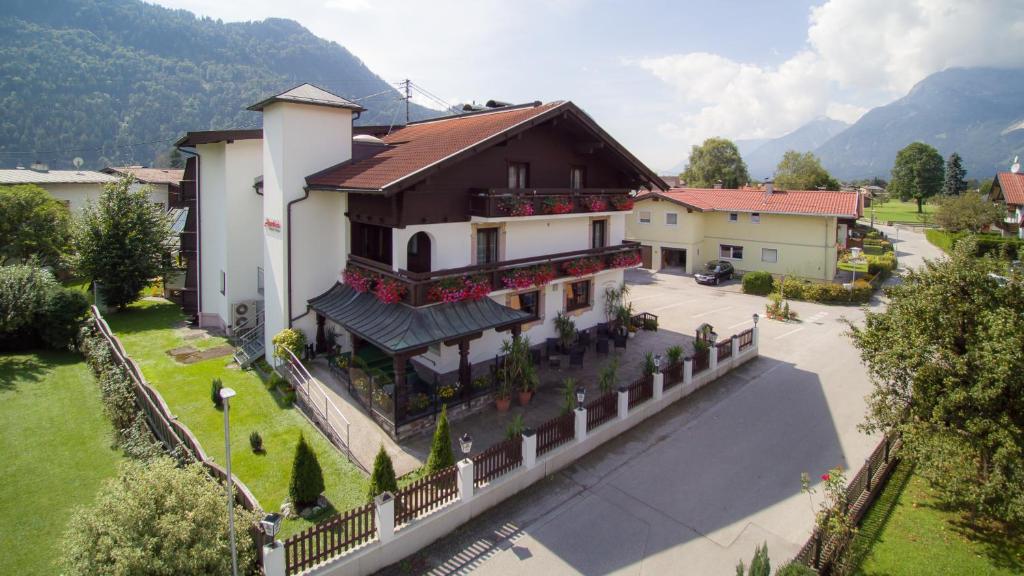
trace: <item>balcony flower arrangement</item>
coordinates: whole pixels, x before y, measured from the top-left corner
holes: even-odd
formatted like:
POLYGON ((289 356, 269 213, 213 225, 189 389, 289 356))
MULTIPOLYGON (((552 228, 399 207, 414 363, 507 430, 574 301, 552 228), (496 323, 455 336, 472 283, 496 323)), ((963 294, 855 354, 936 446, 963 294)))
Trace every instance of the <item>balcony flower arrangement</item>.
POLYGON ((443 279, 432 286, 428 292, 428 298, 430 302, 439 302, 450 303, 464 301, 478 301, 487 296, 491 291, 490 282, 484 277, 451 277, 443 279))
POLYGON ((571 198, 567 197, 552 196, 545 199, 543 205, 545 214, 565 214, 573 212, 573 204, 571 198))
POLYGON ((586 198, 583 201, 584 206, 591 212, 602 212, 607 211, 609 206, 608 202, 605 198, 597 196, 586 198))
POLYGON ((386 278, 379 278, 376 283, 373 290, 377 299, 386 304, 399 303, 407 291, 406 287, 397 280, 386 278))
POLYGON ((593 257, 587 257, 565 262, 562 267, 565 272, 573 276, 578 277, 599 272, 605 268, 603 261, 599 258, 593 257))
POLYGON ((642 265, 642 258, 640 254, 636 252, 629 252, 615 255, 612 260, 612 268, 626 268, 642 265))
POLYGON ((373 284, 377 276, 360 268, 348 267, 344 270, 343 279, 344 283, 350 286, 358 292, 363 293, 370 291, 373 287, 373 284))
POLYGON ((634 205, 634 198, 627 196, 622 197, 617 197, 612 199, 611 203, 615 210, 622 211, 628 211, 633 209, 634 205))
POLYGON ((508 216, 516 217, 527 216, 532 216, 535 212, 533 203, 528 200, 518 196, 500 202, 500 209, 508 216))
POLYGON ((458 390, 458 386, 454 384, 447 384, 440 386, 437 390, 437 394, 440 399, 445 401, 450 400, 454 398, 458 390))
POLYGON ((555 272, 552 266, 548 265, 533 266, 535 267, 518 268, 511 271, 503 276, 502 281, 506 288, 518 290, 529 288, 535 286, 543 286, 555 278, 555 272))

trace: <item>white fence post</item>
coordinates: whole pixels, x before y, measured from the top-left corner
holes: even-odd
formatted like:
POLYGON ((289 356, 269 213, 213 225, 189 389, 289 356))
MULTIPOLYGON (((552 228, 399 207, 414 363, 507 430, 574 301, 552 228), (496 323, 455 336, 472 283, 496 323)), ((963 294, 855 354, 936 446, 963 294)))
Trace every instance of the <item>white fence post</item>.
POLYGON ((525 429, 522 435, 522 456, 525 469, 531 469, 536 465, 537 453, 537 435, 535 431, 531 429, 525 429))
POLYGON ((662 398, 664 390, 664 374, 660 372, 653 373, 653 400, 656 401, 660 400, 662 398))
POLYGON ((739 339, 737 335, 733 335, 731 339, 731 358, 734 363, 740 352, 739 349, 739 339))
POLYGON ((683 362, 684 378, 684 385, 688 385, 692 383, 693 379, 693 358, 685 358, 683 362))
POLYGON ((264 576, 286 576, 285 545, 281 542, 275 539, 274 541, 262 547, 263 570, 264 576))
POLYGON ((457 482, 460 501, 467 502, 473 498, 474 492, 474 464, 471 459, 465 458, 457 463, 457 482))
POLYGON ((629 393, 626 387, 623 386, 618 389, 618 402, 617 406, 618 410, 618 419, 625 419, 628 415, 628 399, 629 393))
POLYGON ((709 360, 708 369, 713 372, 717 369, 718 365, 717 351, 717 347, 718 341, 713 345, 709 346, 708 355, 709 360))
POLYGON ((752 346, 756 352, 759 341, 759 327, 755 324, 752 330, 752 346))
POLYGON ((580 407, 574 410, 575 420, 574 422, 575 426, 575 440, 578 442, 585 440, 587 436, 587 412, 586 408, 580 407))
POLYGON ((375 497, 375 517, 378 534, 378 537, 381 544, 386 544, 393 540, 395 536, 394 496, 389 492, 385 492, 375 497))

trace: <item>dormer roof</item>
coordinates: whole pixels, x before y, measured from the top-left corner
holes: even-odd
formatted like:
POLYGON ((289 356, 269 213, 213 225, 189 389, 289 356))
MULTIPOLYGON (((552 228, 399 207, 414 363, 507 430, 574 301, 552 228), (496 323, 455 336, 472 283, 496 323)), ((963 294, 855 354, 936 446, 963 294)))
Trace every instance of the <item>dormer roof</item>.
POLYGON ((248 107, 249 111, 261 111, 267 106, 273 103, 284 102, 347 109, 360 112, 366 109, 351 101, 308 83, 304 83, 291 89, 263 100, 248 107))

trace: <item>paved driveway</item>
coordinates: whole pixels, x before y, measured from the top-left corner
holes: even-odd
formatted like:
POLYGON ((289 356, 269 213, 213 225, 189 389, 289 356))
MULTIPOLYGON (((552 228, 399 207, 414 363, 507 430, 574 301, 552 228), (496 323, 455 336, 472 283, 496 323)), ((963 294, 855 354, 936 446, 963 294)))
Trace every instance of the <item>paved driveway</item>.
MULTIPOLYGON (((877 441, 858 432, 870 386, 858 356, 844 335, 843 317, 858 323, 864 316, 858 308, 793 303, 802 323, 760 322, 760 358, 665 411, 529 491, 500 506, 421 553, 406 569, 441 574, 475 571, 484 574, 642 574, 730 574, 739 560, 749 561, 756 544, 767 542, 774 565, 794 555, 810 533, 814 514, 808 496, 800 493, 800 474, 807 471, 815 480, 830 467, 859 468, 877 441)), ((719 334, 728 335, 749 327, 754 311, 763 314, 765 299, 739 293, 734 286, 698 287, 690 277, 630 272, 635 309, 658 314, 661 329, 691 334, 699 323, 710 322, 719 334)))

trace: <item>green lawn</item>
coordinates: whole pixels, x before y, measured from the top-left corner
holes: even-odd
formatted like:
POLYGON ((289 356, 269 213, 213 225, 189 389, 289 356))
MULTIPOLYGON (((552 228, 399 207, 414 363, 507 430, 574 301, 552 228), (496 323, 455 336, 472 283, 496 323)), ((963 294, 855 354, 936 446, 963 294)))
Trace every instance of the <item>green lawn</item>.
POLYGON ((0 555, 4 560, 4 573, 23 575, 49 575, 58 573, 52 562, 56 557, 69 515, 75 507, 90 503, 104 480, 115 475, 121 455, 112 445, 112 430, 102 411, 99 391, 88 368, 79 356, 71 353, 40 352, 29 354, 0 355, 0 452, 3 456, 3 471, 0 475, 0 555))
MULTIPOLYGON (((917 212, 917 207, 916 202, 902 202, 897 199, 893 199, 883 204, 864 208, 863 218, 870 220, 873 208, 875 217, 875 221, 884 223, 887 221, 917 223, 921 222, 920 216, 917 212)), ((937 208, 937 205, 933 203, 925 203, 923 209, 925 214, 933 214, 937 208)))
POLYGON ((914 474, 911 465, 900 464, 879 499, 864 520, 854 548, 867 555, 858 572, 864 576, 913 575, 931 576, 952 575, 993 576, 1024 573, 1024 539, 1011 537, 997 527, 986 528, 970 522, 965 515, 944 509, 927 483, 914 474))
MULTIPOLYGON (((224 460, 223 413, 214 408, 209 396, 212 378, 221 378, 224 386, 233 388, 238 394, 231 402, 232 471, 247 485, 267 511, 277 511, 287 496, 294 450, 300 433, 304 434, 316 452, 323 470, 326 487, 325 494, 337 510, 342 511, 365 502, 368 480, 356 467, 348 462, 296 409, 285 407, 277 393, 268 391, 256 373, 234 369, 229 356, 186 365, 176 362, 165 351, 188 344, 204 349, 226 342, 221 337, 185 341, 175 327, 184 319, 179 308, 170 302, 147 300, 138 303, 121 312, 108 314, 106 318, 112 329, 117 333, 128 352, 139 364, 148 381, 157 388, 174 414, 193 431, 208 454, 220 463, 224 460), (263 436, 265 453, 257 455, 250 450, 248 438, 254 429, 263 436)), ((309 521, 297 519, 284 522, 281 535, 285 537, 309 526, 309 521)))

